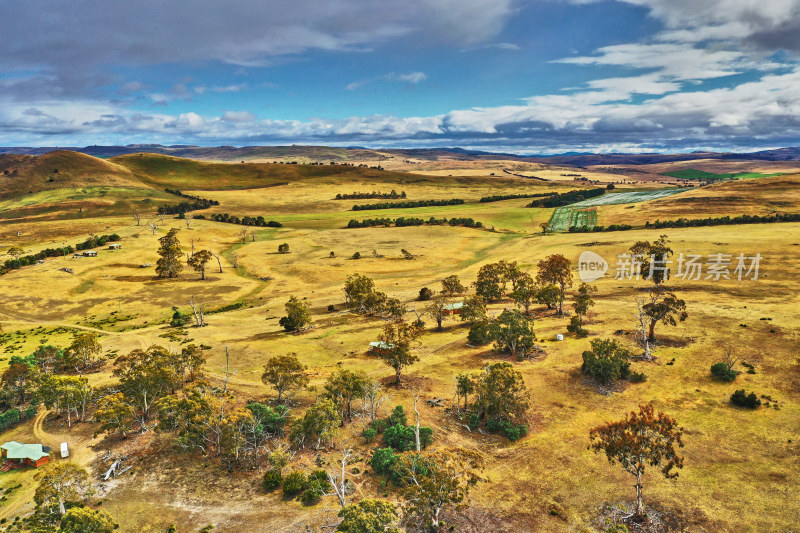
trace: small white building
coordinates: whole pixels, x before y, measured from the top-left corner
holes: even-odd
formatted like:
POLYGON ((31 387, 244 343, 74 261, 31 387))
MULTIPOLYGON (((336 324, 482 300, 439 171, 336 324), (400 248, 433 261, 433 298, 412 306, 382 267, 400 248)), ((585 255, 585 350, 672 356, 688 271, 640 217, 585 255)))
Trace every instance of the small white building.
POLYGON ((121 249, 122 245, 123 244, 117 243, 112 243, 114 244, 110 244, 108 247, 109 250, 114 250, 121 249))
POLYGON ((62 442, 60 446, 60 451, 62 460, 63 459, 68 458, 70 455, 68 444, 67 442, 62 442))

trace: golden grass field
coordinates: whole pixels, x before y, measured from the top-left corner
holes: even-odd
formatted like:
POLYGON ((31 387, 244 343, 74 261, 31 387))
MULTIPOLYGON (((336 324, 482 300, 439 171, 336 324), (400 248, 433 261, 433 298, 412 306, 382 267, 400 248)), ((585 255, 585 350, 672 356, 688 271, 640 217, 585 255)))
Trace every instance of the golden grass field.
MULTIPOLYGON (((327 173, 320 166, 301 178, 268 175, 259 179, 288 184, 256 188, 241 175, 223 183, 226 190, 216 190, 204 163, 182 173, 146 171, 152 190, 163 189, 174 177, 183 191, 219 200, 222 205, 209 210, 281 221, 283 228, 256 228, 255 241, 238 241, 239 225, 165 218, 153 236, 144 219, 137 227, 129 213, 86 210, 80 219, 8 219, 0 221, 0 242, 30 250, 82 240, 91 232, 121 234, 121 251, 100 250, 98 258, 55 258, 1 276, 0 325, 16 337, 2 346, 1 369, 10 355, 31 353, 40 343, 69 344, 71 327, 102 332, 103 350, 119 353, 156 343, 178 348, 178 341, 164 337, 173 305, 187 310, 190 296, 205 300, 207 310, 242 301, 243 309, 208 315, 206 328, 187 328, 189 339, 211 346, 207 368, 213 376, 221 376, 229 347, 233 390, 244 399, 265 401, 273 393, 260 382, 261 367, 269 355, 293 352, 309 367, 317 387, 337 367, 361 369, 380 379, 389 378, 393 371, 365 353, 368 343, 376 339, 384 322, 343 312, 343 283, 350 273, 373 276, 378 288, 420 310, 415 298, 421 286, 439 290, 442 277, 457 273, 465 283, 472 283, 481 264, 512 259, 534 274, 539 260, 558 252, 574 262, 583 250, 595 251, 612 263, 636 241, 668 234, 676 253, 761 253, 761 277, 756 281, 670 281, 686 302, 690 318, 676 327, 659 326, 655 362, 633 364, 649 378, 606 397, 580 375, 581 354, 593 339, 633 330, 634 299, 646 281, 600 279, 586 339, 554 340, 569 321, 536 308, 536 332, 547 356, 514 364, 524 375, 531 402, 529 435, 517 442, 470 432, 441 408, 421 407, 422 423, 435 428, 435 446, 467 446, 487 454, 486 482, 475 487, 463 531, 596 531, 602 506, 631 503, 633 478, 587 449, 589 429, 649 401, 676 418, 685 429, 685 466, 676 480, 665 481, 650 470, 645 481, 645 505, 670 513, 690 531, 796 531, 800 522, 797 494, 800 489, 800 371, 798 358, 800 289, 800 223, 791 223, 576 234, 540 234, 539 224, 548 220, 552 210, 525 208, 526 199, 476 204, 481 195, 574 188, 571 182, 549 184, 498 175, 420 169, 421 176, 396 172, 327 173), (144 263, 155 263, 158 238, 176 226, 184 249, 204 247, 223 256, 223 273, 212 259, 205 282, 187 268, 178 280, 158 280, 144 263), (352 200, 333 201, 336 192, 405 189, 409 199, 462 198, 472 202, 459 206, 351 212, 352 200), (441 226, 343 229, 349 218, 470 216, 495 230, 441 226), (757 370, 727 385, 710 379, 709 366, 721 358, 722 343, 729 343, 757 370), (313 328, 301 334, 286 334, 277 324, 290 295, 305 299, 312 306, 313 328), (747 412, 729 405, 728 398, 739 387, 773 397, 773 406, 747 412), (277 254, 279 243, 289 243, 291 254, 277 254), (417 255, 416 260, 403 260, 402 247, 417 255), (235 253, 239 268, 230 266, 235 253), (358 250, 363 259, 349 259, 358 250)), ((77 424, 69 431, 64 420, 50 417, 20 425, 2 436, 2 440, 38 441, 52 445, 68 440, 79 462, 99 471, 98 459, 108 448, 134 457, 133 470, 103 487, 98 498, 125 532, 161 532, 174 522, 180 531, 193 531, 212 522, 218 531, 312 531, 335 522, 336 504, 330 497, 311 507, 260 491, 257 473, 227 473, 212 459, 173 451, 167 435, 135 434, 124 441, 93 436, 93 424, 77 424)), ((598 224, 642 223, 646 220, 748 213, 796 212, 800 179, 794 177, 728 182, 645 203, 599 207, 598 224)), ((454 374, 501 359, 488 348, 468 348, 465 325, 449 319, 442 333, 428 328, 418 351, 421 361, 407 370, 407 388, 388 387, 384 413, 398 403, 410 412, 416 387, 424 398, 453 398, 454 374)), ((0 506, 0 517, 9 519, 32 511, 33 471, 0 474, 0 488, 22 483, 0 506)), ((362 463, 353 500, 368 496, 396 498, 362 463)), ((353 444, 366 462, 371 448, 360 440, 360 422, 344 427, 338 441, 353 444)), ((295 416, 314 400, 313 392, 296 395, 295 416)), ((97 384, 112 384, 109 365, 90 377, 97 384)), ((317 452, 299 452, 296 461, 311 468, 317 452)), ((25 198, 0 203, 0 211, 21 207, 25 198)), ((494 314, 514 304, 505 300, 490 307, 494 314)), ((131 173, 144 177, 143 165, 131 166, 131 173)), ((321 455, 333 461, 334 449, 321 455)))

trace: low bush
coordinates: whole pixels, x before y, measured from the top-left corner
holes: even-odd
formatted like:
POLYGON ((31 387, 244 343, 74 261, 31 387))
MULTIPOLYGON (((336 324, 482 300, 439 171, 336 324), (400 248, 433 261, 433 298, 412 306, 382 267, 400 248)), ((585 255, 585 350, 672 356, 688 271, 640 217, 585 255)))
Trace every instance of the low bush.
POLYGON ((748 394, 744 389, 739 389, 733 393, 730 399, 731 403, 738 406, 753 409, 755 409, 761 405, 761 402, 757 395, 753 392, 748 394))
POLYGON ((308 482, 306 474, 300 471, 293 471, 286 476, 283 480, 283 494, 288 497, 293 497, 305 490, 307 486, 308 482))
POLYGON ((283 478, 280 470, 276 469, 271 469, 265 473, 262 483, 262 487, 265 491, 270 492, 275 490, 281 486, 283 478))
POLYGON ((739 373, 738 371, 732 369, 728 363, 722 362, 717 362, 711 366, 710 370, 712 375, 719 380, 725 382, 731 382, 735 380, 739 373))

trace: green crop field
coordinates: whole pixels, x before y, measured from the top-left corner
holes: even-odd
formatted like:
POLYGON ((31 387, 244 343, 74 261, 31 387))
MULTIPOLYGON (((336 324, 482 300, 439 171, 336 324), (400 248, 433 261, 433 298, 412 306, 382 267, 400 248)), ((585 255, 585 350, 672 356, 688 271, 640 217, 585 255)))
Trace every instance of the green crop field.
POLYGON ((717 174, 695 169, 685 169, 662 173, 665 175, 685 179, 693 180, 710 181, 732 179, 747 179, 762 178, 779 176, 782 174, 766 174, 754 172, 728 173, 717 174))

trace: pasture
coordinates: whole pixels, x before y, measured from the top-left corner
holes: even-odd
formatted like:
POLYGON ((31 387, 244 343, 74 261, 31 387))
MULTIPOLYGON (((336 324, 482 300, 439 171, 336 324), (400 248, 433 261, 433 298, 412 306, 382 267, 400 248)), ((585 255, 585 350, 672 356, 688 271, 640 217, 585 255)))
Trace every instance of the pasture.
MULTIPOLYGON (((541 183, 511 177, 416 175, 383 171, 355 174, 314 167, 301 179, 269 174, 203 174, 208 167, 159 162, 158 168, 123 161, 155 191, 173 184, 185 192, 221 201, 209 211, 278 219, 283 228, 258 228, 242 242, 240 226, 206 220, 186 221, 152 215, 137 225, 129 213, 88 210, 82 219, 17 219, 0 221, 3 250, 14 244, 34 251, 62 241, 82 240, 89 232, 120 233, 122 250, 100 250, 97 258, 53 258, 0 276, 3 297, 0 303, 0 370, 12 355, 25 355, 44 343, 67 345, 75 331, 96 331, 108 357, 156 343, 176 350, 189 342, 206 345, 208 377, 222 384, 229 363, 229 389, 244 400, 266 401, 275 395, 259 378, 268 356, 293 352, 308 368, 317 391, 336 368, 360 369, 387 384, 383 415, 400 403, 411 413, 416 390, 425 398, 453 398, 455 374, 501 360, 512 362, 524 377, 531 404, 528 436, 516 442, 466 429, 463 421, 441 407, 420 406, 422 423, 433 428, 435 447, 463 446, 482 452, 488 459, 483 482, 477 484, 458 531, 602 531, 602 507, 632 502, 631 477, 587 449, 589 429, 651 400, 685 427, 685 466, 675 481, 646 474, 645 505, 663 512, 688 531, 791 531, 800 521, 800 509, 791 503, 800 488, 799 452, 800 380, 797 357, 800 292, 795 266, 800 260, 800 223, 578 234, 541 232, 539 225, 621 224, 644 218, 736 214, 797 192, 797 180, 773 178, 728 182, 703 189, 621 192, 555 210, 525 208, 528 198, 478 204, 481 195, 570 189, 573 183, 541 183), (571 260, 575 281, 567 293, 566 310, 578 284, 577 259, 587 249, 607 259, 611 270, 594 284, 598 290, 586 326, 591 336, 555 341, 570 321, 537 304, 534 309, 536 335, 545 355, 521 362, 466 343, 467 326, 450 316, 439 333, 429 317, 404 389, 391 386, 392 370, 365 352, 386 322, 354 314, 344 309, 343 283, 352 272, 372 277, 378 289, 407 303, 409 321, 426 306, 415 299, 423 286, 440 291, 442 278, 456 273, 466 285, 474 281, 480 266, 505 259, 535 276, 538 262, 556 252, 571 260), (617 257, 637 241, 654 239, 666 232, 676 253, 762 255, 759 280, 670 280, 669 285, 686 301, 689 318, 675 327, 658 326, 655 361, 633 363, 648 379, 606 395, 580 373, 581 355, 593 338, 616 338, 633 347, 635 299, 648 282, 614 278, 617 257), (205 280, 188 268, 175 280, 155 279, 158 239, 176 227, 183 251, 205 248, 220 256, 221 271, 212 259, 205 280), (353 201, 333 201, 336 193, 378 189, 406 190, 409 199, 464 198, 469 204, 353 213, 353 201), (395 217, 471 217, 484 223, 486 230, 445 226, 344 228, 350 218, 395 217), (727 342, 756 370, 731 384, 714 381, 708 372, 727 342), (207 315, 207 327, 170 328, 173 306, 189 313, 190 297, 204 301, 207 311, 238 303, 237 309, 207 315), (310 304, 313 327, 299 334, 287 333, 278 324, 290 295, 310 304), (774 399, 769 406, 750 411, 730 406, 728 396, 743 387, 774 399), (289 254, 276 253, 281 243, 289 244, 289 254)), ((98 473, 106 450, 131 456, 134 469, 101 488, 102 507, 121 523, 120 532, 163 532, 171 523, 188 532, 212 522, 218 531, 316 531, 335 520, 335 499, 308 506, 259 489, 261 472, 227 472, 214 459, 178 450, 168 434, 134 432, 126 438, 95 436, 92 422, 67 427, 64 418, 50 414, 5 432, 3 440, 70 442, 78 452, 75 460, 98 473)), ((397 501, 399 492, 372 472, 367 462, 375 446, 359 437, 364 425, 356 421, 341 428, 337 442, 356 448, 352 499, 376 497, 397 501)), ((9 520, 32 511, 33 470, 0 475, 0 488, 22 483, 0 506, 0 516, 9 520)), ((294 467, 307 469, 336 461, 336 447, 320 451, 298 450, 294 467)), ((295 394, 289 416, 298 417, 315 400, 314 390, 295 394)), ((88 377, 98 387, 114 383, 111 361, 88 377)), ((506 299, 488 306, 494 316, 515 304, 506 299)))

